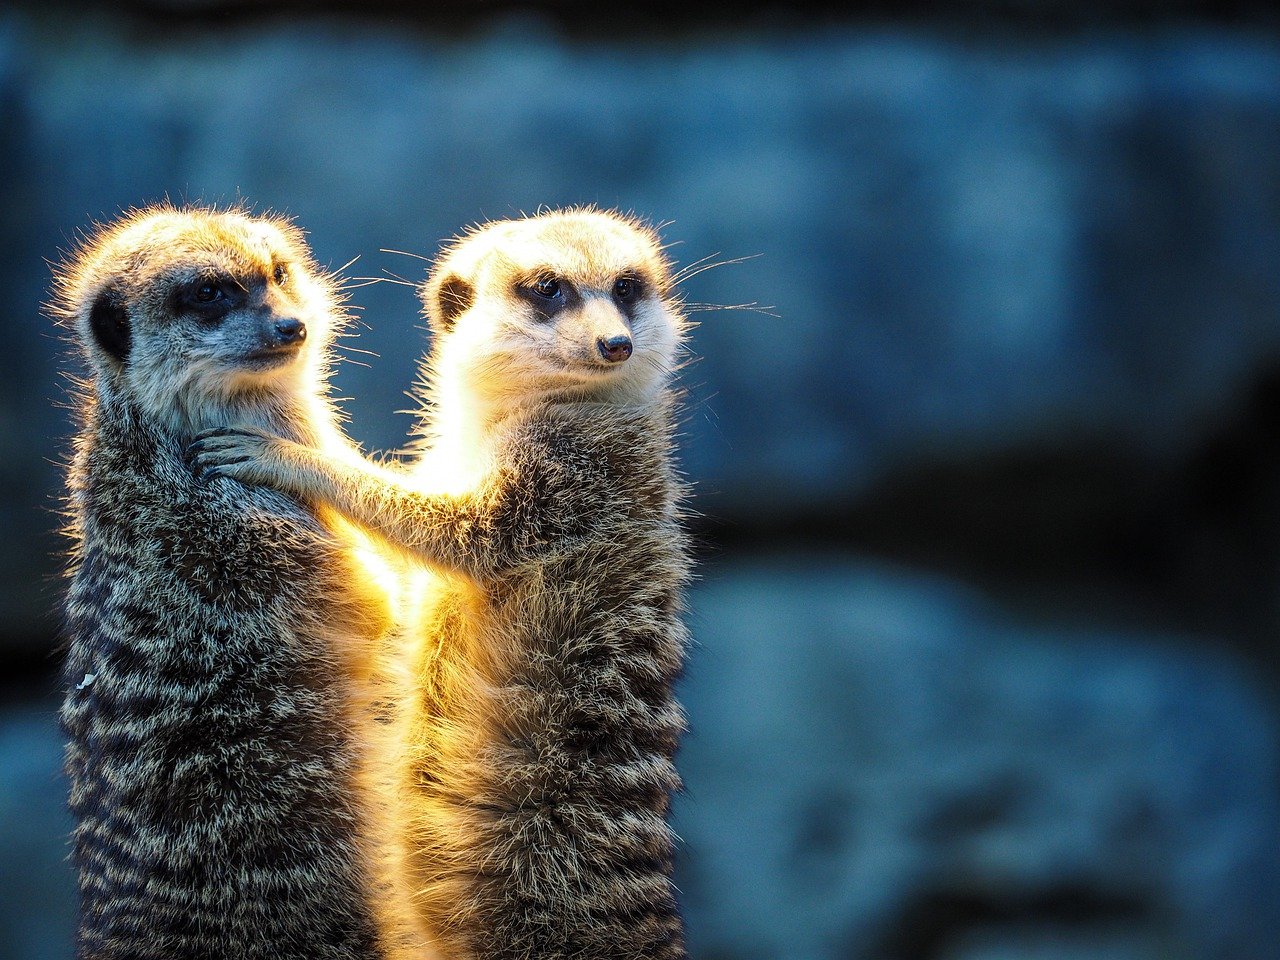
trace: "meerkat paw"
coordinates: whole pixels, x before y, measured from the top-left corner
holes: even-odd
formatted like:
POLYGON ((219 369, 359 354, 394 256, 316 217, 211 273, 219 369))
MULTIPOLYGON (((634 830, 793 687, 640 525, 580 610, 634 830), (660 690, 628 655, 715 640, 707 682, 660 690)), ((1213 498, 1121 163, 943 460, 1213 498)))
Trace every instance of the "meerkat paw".
POLYGON ((252 427, 222 427, 200 433, 187 450, 195 472, 203 482, 218 477, 228 477, 244 483, 271 486, 279 486, 287 480, 294 451, 298 444, 252 427))

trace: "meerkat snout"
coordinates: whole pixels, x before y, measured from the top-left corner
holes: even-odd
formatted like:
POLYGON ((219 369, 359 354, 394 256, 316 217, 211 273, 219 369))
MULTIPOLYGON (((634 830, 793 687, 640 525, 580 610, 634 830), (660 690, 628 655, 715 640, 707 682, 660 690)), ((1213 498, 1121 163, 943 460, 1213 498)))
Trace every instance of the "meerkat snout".
POLYGON ((299 344, 306 340, 306 327, 303 322, 295 318, 284 318, 276 321, 274 327, 276 338, 281 344, 299 344))
POLYGON ((287 313, 270 307, 264 307, 257 320, 256 345, 250 346, 240 362, 246 364, 251 369, 265 370, 290 364, 301 355, 303 346, 307 338, 307 326, 302 320, 287 313))
POLYGON ((585 327, 587 343, 594 345, 595 355, 608 366, 618 365, 630 357, 634 349, 631 326, 626 315, 619 307, 597 291, 591 291, 585 298, 585 303, 580 309, 581 322, 585 327))
POLYGON ((607 338, 602 337, 597 340, 597 347, 601 357, 608 363, 619 363, 628 359, 631 355, 633 348, 632 339, 626 335, 617 335, 607 338))

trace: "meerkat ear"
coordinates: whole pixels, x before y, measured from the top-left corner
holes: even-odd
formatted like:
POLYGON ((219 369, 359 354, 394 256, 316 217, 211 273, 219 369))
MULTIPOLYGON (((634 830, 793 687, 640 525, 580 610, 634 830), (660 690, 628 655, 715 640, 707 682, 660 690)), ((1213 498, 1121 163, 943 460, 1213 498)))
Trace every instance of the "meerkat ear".
POLYGON ((455 273, 449 273, 439 279, 430 281, 423 289, 423 298, 428 318, 435 327, 442 331, 451 330, 457 318, 471 306, 474 301, 475 293, 473 286, 467 281, 455 273))
POLYGON ((96 342, 101 349, 120 363, 124 363, 128 356, 131 343, 131 333, 127 311, 123 299, 117 290, 109 287, 98 294, 90 309, 89 316, 89 327, 96 342))

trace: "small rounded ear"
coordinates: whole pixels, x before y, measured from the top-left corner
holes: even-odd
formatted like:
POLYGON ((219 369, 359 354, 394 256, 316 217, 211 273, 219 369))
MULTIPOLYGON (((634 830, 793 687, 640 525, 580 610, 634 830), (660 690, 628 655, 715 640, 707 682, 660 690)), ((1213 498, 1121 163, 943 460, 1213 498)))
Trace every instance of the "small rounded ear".
POLYGON ((476 292, 470 283, 455 273, 449 273, 440 278, 430 280, 421 290, 427 315, 432 325, 443 331, 451 330, 458 317, 473 305, 476 292))
POLYGON ((117 289, 109 287, 98 293, 89 311, 89 327, 94 340, 103 351, 120 363, 124 363, 129 355, 131 340, 131 333, 128 315, 123 297, 117 289))

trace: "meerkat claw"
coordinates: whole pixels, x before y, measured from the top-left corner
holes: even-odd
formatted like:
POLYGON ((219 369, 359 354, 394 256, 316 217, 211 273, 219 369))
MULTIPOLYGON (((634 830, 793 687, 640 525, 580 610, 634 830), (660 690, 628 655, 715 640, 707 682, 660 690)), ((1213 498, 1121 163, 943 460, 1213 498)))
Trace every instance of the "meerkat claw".
POLYGON ((197 456, 193 465, 198 469, 206 469, 229 466, 246 463, 255 459, 253 455, 248 453, 230 453, 226 451, 214 451, 203 453, 197 456))
POLYGON ((206 441, 197 441, 188 447, 186 453, 192 468, 197 471, 213 467, 245 462, 253 458, 254 454, 244 450, 234 443, 220 444, 212 444, 206 441))

